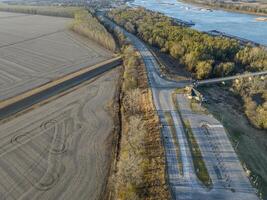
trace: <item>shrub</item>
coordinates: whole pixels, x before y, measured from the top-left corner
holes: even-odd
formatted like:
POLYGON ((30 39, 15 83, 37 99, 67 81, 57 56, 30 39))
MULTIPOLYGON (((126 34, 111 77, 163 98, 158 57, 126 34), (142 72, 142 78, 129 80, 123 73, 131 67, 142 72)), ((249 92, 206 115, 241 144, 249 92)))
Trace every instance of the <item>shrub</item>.
POLYGON ((125 69, 124 74, 124 86, 123 86, 126 91, 136 89, 137 87, 138 81, 137 83, 138 76, 137 71, 136 69, 139 64, 140 66, 140 59, 136 52, 133 48, 132 46, 128 46, 123 50, 124 64, 125 69))
POLYGON ((201 61, 197 63, 196 70, 196 77, 199 79, 205 79, 209 77, 212 71, 212 65, 213 61, 201 61))
POLYGON ((217 65, 216 66, 214 69, 214 74, 215 72, 216 76, 220 77, 221 75, 221 77, 230 75, 235 69, 235 64, 232 62, 227 62, 225 63, 221 63, 217 65))

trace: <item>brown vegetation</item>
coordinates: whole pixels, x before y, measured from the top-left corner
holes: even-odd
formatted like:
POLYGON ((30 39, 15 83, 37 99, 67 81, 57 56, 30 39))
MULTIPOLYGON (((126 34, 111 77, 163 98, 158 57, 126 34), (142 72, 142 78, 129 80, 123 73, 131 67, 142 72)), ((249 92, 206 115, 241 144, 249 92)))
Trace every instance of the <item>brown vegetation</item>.
POLYGON ((35 6, 17 5, 0 4, 0 11, 12 12, 29 14, 44 15, 51 16, 66 17, 70 17, 70 18, 74 17, 74 13, 82 9, 79 7, 69 7, 51 6, 35 6))
POLYGON ((219 0, 221 1, 213 0, 183 0, 184 2, 189 3, 197 4, 207 6, 212 8, 216 8, 234 11, 239 12, 250 13, 262 15, 267 15, 267 6, 266 2, 262 1, 257 1, 235 0, 219 0))
POLYGON ((249 119, 252 124, 258 128, 265 129, 267 129, 267 84, 266 80, 267 79, 263 80, 259 77, 255 78, 245 78, 235 82, 233 85, 234 91, 242 97, 244 106, 244 110, 246 115, 249 119))
POLYGON ((74 19, 73 23, 72 23, 70 28, 74 31, 91 39, 97 42, 106 48, 112 51, 115 51, 116 47, 115 41, 114 40, 112 36, 98 20, 98 19, 93 16, 92 14, 85 10, 80 10, 76 12, 75 11, 74 19))
POLYGON ((115 192, 113 198, 117 200, 153 199, 169 199, 169 194, 166 182, 164 150, 161 141, 160 135, 159 120, 155 112, 150 89, 148 87, 147 79, 145 69, 139 54, 134 49, 131 45, 123 48, 124 56, 124 72, 121 99, 121 105, 122 131, 119 156, 117 164, 117 171, 114 178, 115 185, 114 186, 115 192))

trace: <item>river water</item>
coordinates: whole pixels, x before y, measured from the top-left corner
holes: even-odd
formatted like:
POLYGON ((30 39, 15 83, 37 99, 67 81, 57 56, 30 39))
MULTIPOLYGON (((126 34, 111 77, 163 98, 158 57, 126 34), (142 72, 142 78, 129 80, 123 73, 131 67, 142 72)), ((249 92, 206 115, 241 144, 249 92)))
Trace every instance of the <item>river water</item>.
POLYGON ((142 6, 148 9, 160 12, 165 14, 168 16, 176 18, 187 21, 191 21, 195 23, 195 26, 191 27, 198 30, 203 31, 217 30, 223 32, 240 37, 259 43, 263 45, 267 45, 267 22, 255 21, 258 16, 247 14, 237 13, 220 10, 211 10, 213 11, 196 6, 179 2, 176 0, 136 0, 130 4, 138 6, 142 6))

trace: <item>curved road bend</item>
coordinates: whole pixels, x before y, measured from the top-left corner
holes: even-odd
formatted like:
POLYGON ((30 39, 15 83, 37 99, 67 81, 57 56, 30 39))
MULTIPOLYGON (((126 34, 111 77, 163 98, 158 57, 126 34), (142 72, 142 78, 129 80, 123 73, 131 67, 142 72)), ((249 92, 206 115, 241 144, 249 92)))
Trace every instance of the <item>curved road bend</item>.
MULTIPOLYGON (((234 188, 229 188, 226 186, 216 184, 211 190, 207 190, 200 182, 195 175, 192 162, 192 158, 184 132, 180 117, 172 101, 172 94, 175 88, 182 87, 189 84, 184 82, 178 82, 167 80, 162 78, 158 70, 159 66, 156 60, 144 43, 131 33, 129 33, 101 14, 98 14, 99 19, 110 26, 112 28, 118 30, 124 34, 127 38, 139 51, 144 61, 147 71, 148 80, 152 91, 154 103, 162 125, 162 132, 166 155, 168 175, 171 193, 172 193, 173 199, 196 199, 211 200, 215 199, 236 200, 254 200, 258 199, 246 176, 238 159, 223 128, 218 129, 220 130, 209 129, 210 133, 214 134, 214 138, 209 142, 215 144, 217 148, 220 148, 218 152, 212 152, 211 145, 205 142, 205 137, 203 136, 196 137, 200 146, 204 159, 205 163, 208 163, 209 172, 214 183, 221 182, 225 184, 226 180, 222 181, 216 176, 214 176, 214 169, 210 168, 219 164, 211 162, 216 159, 216 153, 220 155, 224 160, 219 162, 226 162, 224 169, 228 172, 231 171, 227 174, 231 179, 233 184, 231 186, 234 188), (170 133, 170 125, 165 118, 164 113, 169 112, 173 119, 179 146, 183 163, 183 176, 179 175, 177 155, 175 149, 175 142, 170 133), (226 147, 230 149, 231 155, 228 156, 226 147), (211 156, 210 160, 207 156, 211 156)), ((183 117, 187 117, 191 121, 194 119, 203 119, 199 116, 193 115, 191 109, 185 112, 181 112, 183 117)), ((203 124, 201 120, 198 120, 196 125, 199 129, 203 124)), ((177 96, 180 108, 183 110, 183 102, 180 103, 181 99, 177 96)), ((195 137, 199 132, 192 126, 195 137)), ((214 118, 208 120, 210 125, 214 124, 214 118)))

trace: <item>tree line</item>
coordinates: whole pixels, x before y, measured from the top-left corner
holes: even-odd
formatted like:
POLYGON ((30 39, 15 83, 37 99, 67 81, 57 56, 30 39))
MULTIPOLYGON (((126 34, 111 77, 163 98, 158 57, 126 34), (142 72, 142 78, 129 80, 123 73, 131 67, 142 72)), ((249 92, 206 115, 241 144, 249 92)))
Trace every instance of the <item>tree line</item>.
POLYGON ((234 92, 239 95, 242 99, 244 107, 244 111, 246 115, 252 124, 256 127, 262 129, 267 129, 267 82, 266 80, 262 80, 261 77, 255 77, 253 78, 245 78, 240 80, 233 83, 232 87, 234 92))
POLYGON ((31 14, 51 16, 65 17, 74 18, 74 19, 70 26, 70 29, 95 41, 104 47, 115 52, 116 46, 115 42, 112 36, 100 22, 99 22, 97 18, 93 16, 95 10, 89 7, 88 11, 83 8, 79 7, 72 7, 50 6, 38 6, 16 5, 0 4, 0 11, 15 12, 20 13, 31 14))
MULTIPOLYGON (((159 48, 163 52, 169 54, 180 62, 187 70, 191 72, 193 77, 197 79, 203 79, 215 77, 220 77, 240 73, 267 70, 267 54, 266 50, 260 47, 255 47, 247 45, 243 46, 236 40, 219 36, 215 37, 190 28, 177 25, 172 19, 160 13, 147 10, 143 8, 129 8, 125 9, 113 9, 107 15, 118 24, 122 26, 130 32, 137 35, 143 40, 152 46, 159 48)), ((244 110, 248 118, 252 124, 259 128, 267 128, 267 99, 266 80, 261 80, 259 77, 256 82, 252 79, 233 84, 234 91, 243 99, 244 110), (260 96, 263 101, 257 101, 254 96, 260 96)))
POLYGON ((112 35, 108 32, 104 26, 100 23, 96 17, 95 17, 89 12, 85 10, 80 10, 75 12, 74 17, 73 23, 71 24, 70 28, 74 31, 91 39, 97 42, 106 48, 114 52, 116 48, 116 44, 114 40, 112 35))
POLYGON ((253 46, 242 47, 237 40, 230 39, 222 37, 215 37, 183 26, 179 26, 170 18, 160 13, 150 11, 143 8, 129 9, 114 9, 108 13, 108 16, 117 23, 122 26, 130 32, 138 35, 142 39, 151 45, 157 47, 162 51, 168 53, 173 57, 180 61, 189 71, 193 73, 194 77, 198 79, 203 79, 213 77, 223 76, 245 71, 257 71, 267 69, 267 54, 265 50, 259 47, 251 47, 253 46))
POLYGON ((82 9, 79 7, 70 7, 52 6, 36 6, 20 5, 16 5, 0 4, 0 11, 12 12, 30 14, 43 15, 52 16, 63 17, 74 18, 74 13, 82 9))
POLYGON ((267 14, 267 7, 265 3, 261 2, 256 3, 256 4, 252 2, 245 2, 241 3, 237 1, 226 1, 222 0, 222 1, 213 0, 209 1, 205 0, 183 0, 184 2, 209 6, 209 7, 214 8, 221 8, 223 9, 237 11, 260 14, 267 14))

